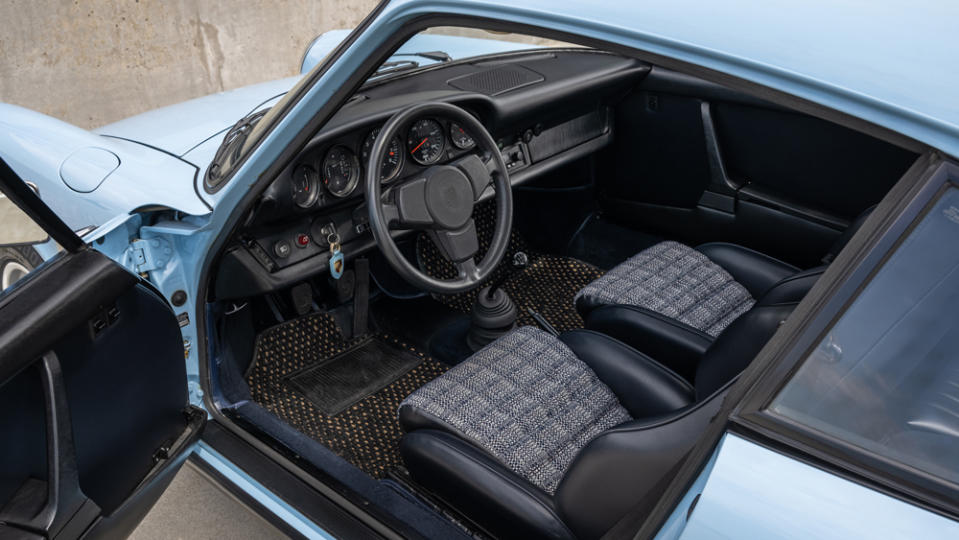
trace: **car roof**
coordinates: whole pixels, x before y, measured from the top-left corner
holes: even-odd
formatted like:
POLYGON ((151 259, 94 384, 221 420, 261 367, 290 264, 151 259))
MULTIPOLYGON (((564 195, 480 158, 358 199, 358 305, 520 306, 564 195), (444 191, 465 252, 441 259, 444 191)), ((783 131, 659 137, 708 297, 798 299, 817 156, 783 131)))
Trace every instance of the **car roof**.
MULTIPOLYGON (((529 16, 549 21, 548 26, 629 44, 638 38, 644 50, 697 64, 783 91, 869 120, 948 151, 959 149, 959 70, 959 35, 954 22, 959 19, 959 3, 939 0, 842 0, 751 0, 674 0, 658 2, 635 0, 605 0, 599 3, 576 0, 457 0, 456 4, 462 12, 482 13, 484 6, 517 14, 511 20, 521 22, 529 16), (885 111, 890 117, 882 118, 874 112, 885 111)), ((434 4, 433 0, 400 0, 408 6, 434 4)))

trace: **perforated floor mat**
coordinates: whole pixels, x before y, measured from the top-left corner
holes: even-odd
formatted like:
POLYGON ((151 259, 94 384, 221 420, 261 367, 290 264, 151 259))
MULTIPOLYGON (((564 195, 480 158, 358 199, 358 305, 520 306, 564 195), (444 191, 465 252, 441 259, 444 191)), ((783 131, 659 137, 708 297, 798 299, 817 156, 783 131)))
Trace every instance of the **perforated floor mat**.
MULTIPOLYGON (((487 283, 507 276, 503 286, 519 309, 517 325, 537 325, 526 309, 534 309, 560 332, 583 327, 584 322, 574 307, 575 294, 590 282, 603 275, 603 270, 577 259, 535 253, 515 229, 511 233, 509 245, 503 261, 494 271, 487 283), (529 258, 529 265, 522 271, 516 271, 513 267, 513 258, 517 251, 523 251, 529 258)), ((420 267, 431 276, 443 279, 450 279, 456 275, 456 270, 439 252, 431 240, 421 235, 417 240, 417 256, 420 267)), ((476 206, 473 216, 477 229, 481 255, 485 255, 491 243, 495 225, 495 206, 488 201, 476 206)), ((469 292, 452 295, 434 295, 435 299, 459 311, 469 314, 479 288, 469 292)))
POLYGON ((285 382, 290 376, 310 366, 323 364, 339 354, 362 345, 362 339, 344 340, 331 317, 325 314, 313 314, 267 329, 257 337, 253 366, 247 379, 253 400, 298 430, 331 449, 335 453, 373 477, 381 478, 401 464, 398 445, 402 432, 396 418, 399 403, 413 391, 445 372, 448 368, 424 355, 397 338, 387 335, 377 336, 387 346, 403 349, 420 362, 393 381, 335 415, 326 414, 306 397, 285 382))

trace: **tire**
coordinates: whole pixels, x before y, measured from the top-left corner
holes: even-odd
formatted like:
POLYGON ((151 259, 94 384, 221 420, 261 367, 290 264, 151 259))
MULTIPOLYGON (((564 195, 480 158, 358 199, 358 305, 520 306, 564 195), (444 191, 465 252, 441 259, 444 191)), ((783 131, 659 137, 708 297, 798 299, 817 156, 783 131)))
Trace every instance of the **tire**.
POLYGON ((8 246, 4 247, 0 247, 0 290, 6 289, 41 264, 43 260, 33 247, 27 246, 8 246))

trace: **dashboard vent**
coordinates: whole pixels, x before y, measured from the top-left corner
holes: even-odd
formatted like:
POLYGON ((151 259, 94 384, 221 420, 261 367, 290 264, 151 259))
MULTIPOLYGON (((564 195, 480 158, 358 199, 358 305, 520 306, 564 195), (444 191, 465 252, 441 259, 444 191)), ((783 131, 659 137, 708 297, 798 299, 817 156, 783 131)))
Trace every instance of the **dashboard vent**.
POLYGON ((523 87, 541 82, 545 80, 542 75, 524 66, 512 65, 507 65, 457 77, 446 81, 449 85, 460 90, 477 92, 493 96, 523 87))

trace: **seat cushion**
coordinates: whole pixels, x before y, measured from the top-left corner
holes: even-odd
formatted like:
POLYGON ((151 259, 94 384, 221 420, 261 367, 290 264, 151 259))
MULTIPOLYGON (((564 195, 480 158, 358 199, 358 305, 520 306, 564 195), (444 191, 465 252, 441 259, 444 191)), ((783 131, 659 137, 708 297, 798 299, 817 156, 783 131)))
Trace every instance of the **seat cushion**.
POLYGON ((612 391, 598 379, 595 373, 555 336, 532 327, 521 327, 495 341, 468 359, 414 392, 401 403, 399 413, 401 425, 408 431, 422 428, 441 429, 465 439, 491 455, 506 467, 547 493, 553 494, 571 462, 585 445, 601 432, 632 419, 612 391))
POLYGON ((655 245, 630 258, 584 288, 576 296, 576 306, 586 313, 601 305, 620 304, 640 307, 667 316, 714 337, 720 334, 731 322, 751 308, 755 301, 749 291, 735 280, 728 272, 695 249, 673 241, 666 241, 655 245))

